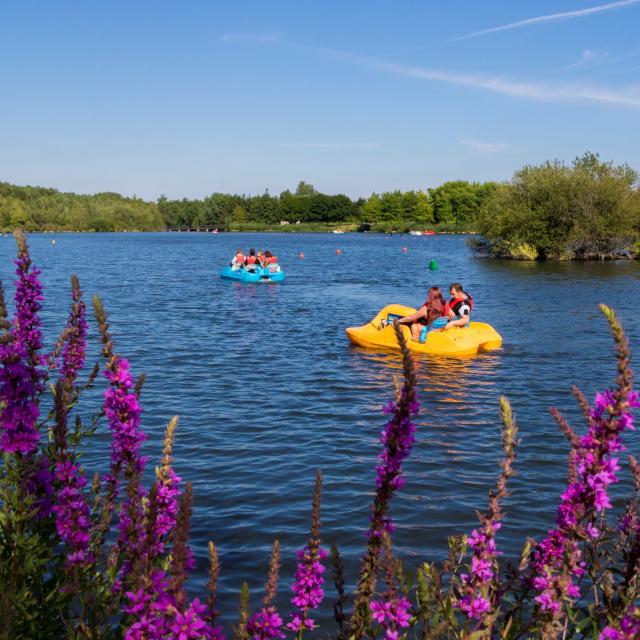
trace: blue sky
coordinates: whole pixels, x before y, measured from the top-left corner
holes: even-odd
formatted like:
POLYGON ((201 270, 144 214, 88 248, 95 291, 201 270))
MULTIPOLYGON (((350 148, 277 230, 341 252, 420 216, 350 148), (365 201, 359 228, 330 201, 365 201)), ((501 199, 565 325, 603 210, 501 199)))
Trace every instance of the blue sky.
POLYGON ((215 191, 276 194, 304 179, 326 193, 346 193, 353 197, 391 189, 426 189, 450 179, 503 180, 524 164, 555 158, 569 160, 589 149, 605 159, 640 167, 640 0, 485 1, 366 1, 144 2, 32 2, 3 2, 0 25, 0 180, 86 193, 108 190, 155 200, 161 193, 171 197, 200 197, 215 191))

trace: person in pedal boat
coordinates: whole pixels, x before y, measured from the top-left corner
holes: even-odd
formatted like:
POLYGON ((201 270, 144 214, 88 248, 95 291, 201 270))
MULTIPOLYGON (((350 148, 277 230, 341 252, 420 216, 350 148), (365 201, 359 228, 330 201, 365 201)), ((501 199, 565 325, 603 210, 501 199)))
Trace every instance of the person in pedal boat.
POLYGON ((267 267, 271 265, 276 266, 277 266, 277 257, 270 252, 271 251, 266 251, 263 263, 263 267, 267 267))
POLYGON ((412 339, 419 342, 420 334, 424 326, 431 326, 436 319, 440 317, 447 316, 449 311, 448 306, 438 286, 434 286, 429 289, 427 298, 421 307, 414 313, 396 320, 400 324, 410 324, 412 339))
POLYGON ((238 248, 231 262, 231 267, 235 270, 243 267, 245 262, 245 257, 241 248, 238 248))
POLYGON ((256 255, 256 251, 254 248, 250 248, 249 253, 245 260, 244 264, 245 268, 249 271, 254 271, 259 266, 258 259, 256 255))
POLYGON ((473 307, 473 300, 470 294, 466 293, 460 283, 453 283, 449 286, 451 298, 447 306, 447 314, 449 318, 449 322, 442 329, 447 330, 455 326, 462 327, 470 323, 470 314, 473 307))

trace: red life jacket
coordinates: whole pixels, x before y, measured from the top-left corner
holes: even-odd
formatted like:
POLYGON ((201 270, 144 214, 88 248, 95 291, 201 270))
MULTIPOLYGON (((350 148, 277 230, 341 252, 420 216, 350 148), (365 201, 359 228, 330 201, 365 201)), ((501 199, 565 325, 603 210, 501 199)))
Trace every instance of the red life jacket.
POLYGON ((245 260, 245 256, 241 253, 237 253, 239 254, 236 254, 235 259, 236 264, 243 264, 245 260))
POLYGON ((277 258, 276 256, 272 256, 266 259, 266 264, 276 264, 277 262, 277 258))
POLYGON ((257 259, 255 255, 249 255, 246 259, 246 263, 247 265, 251 265, 256 264, 257 260, 257 259))
POLYGON ((461 306, 462 306, 466 303, 469 308, 469 313, 473 308, 473 300, 470 294, 463 292, 468 298, 452 298, 448 304, 450 310, 457 315, 461 315, 459 312, 461 306))

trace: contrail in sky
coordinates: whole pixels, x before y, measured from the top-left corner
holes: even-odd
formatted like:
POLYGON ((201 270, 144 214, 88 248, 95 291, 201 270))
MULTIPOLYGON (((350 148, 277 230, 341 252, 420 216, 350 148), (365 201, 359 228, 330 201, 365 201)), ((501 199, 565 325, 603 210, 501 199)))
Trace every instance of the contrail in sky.
POLYGON ((530 99, 543 102, 580 101, 622 105, 635 108, 640 107, 640 87, 636 86, 620 88, 610 88, 594 86, 568 85, 557 86, 510 80, 505 78, 450 72, 389 62, 346 52, 333 51, 333 54, 360 66, 396 75, 434 81, 486 90, 518 98, 530 99))
POLYGON ((640 0, 620 0, 615 2, 579 10, 558 13, 535 17, 507 24, 474 32, 455 38, 449 41, 457 41, 476 37, 498 32, 510 30, 543 23, 559 21, 582 17, 606 11, 638 4, 640 0))

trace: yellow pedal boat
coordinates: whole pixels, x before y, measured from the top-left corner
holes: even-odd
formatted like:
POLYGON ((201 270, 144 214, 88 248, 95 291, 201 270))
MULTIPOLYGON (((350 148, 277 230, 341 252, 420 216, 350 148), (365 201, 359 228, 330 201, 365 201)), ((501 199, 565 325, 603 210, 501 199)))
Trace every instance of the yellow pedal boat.
MULTIPOLYGON (((414 352, 434 355, 457 356, 470 356, 475 355, 480 351, 488 351, 499 349, 502 345, 502 338, 490 324, 472 321, 465 327, 453 327, 446 331, 435 329, 430 329, 424 343, 412 341, 409 325, 402 325, 402 330, 406 338, 410 350, 414 352)), ((392 304, 385 307, 367 324, 357 327, 346 328, 347 336, 352 343, 359 346, 370 348, 383 348, 399 350, 399 347, 392 324, 394 319, 415 313, 416 309, 404 305, 392 304)))

